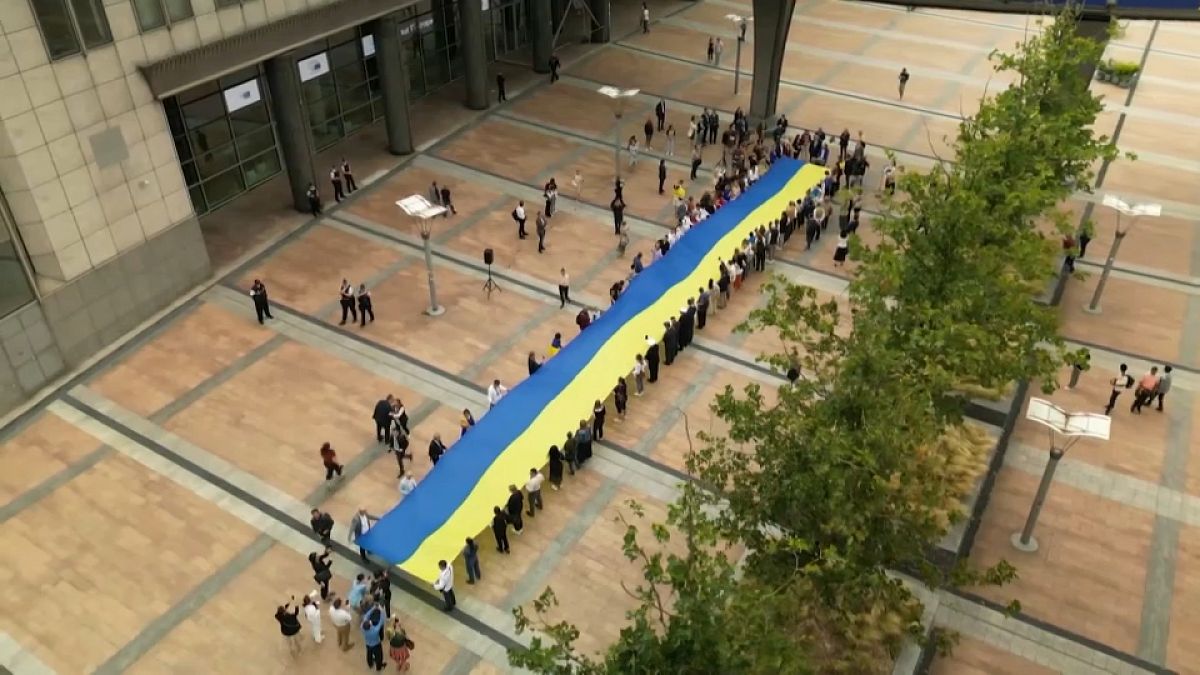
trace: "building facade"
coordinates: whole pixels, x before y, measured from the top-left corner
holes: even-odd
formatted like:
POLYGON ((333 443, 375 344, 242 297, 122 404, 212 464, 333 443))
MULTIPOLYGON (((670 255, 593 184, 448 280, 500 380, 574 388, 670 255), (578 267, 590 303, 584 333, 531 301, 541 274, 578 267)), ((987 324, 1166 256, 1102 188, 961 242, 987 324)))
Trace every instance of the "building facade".
MULTIPOLYGON (((297 209, 304 209, 307 184, 325 185, 313 168, 313 154, 370 125, 384 124, 392 153, 412 152, 408 104, 460 77, 466 81, 466 105, 479 110, 488 107, 487 62, 531 47, 535 66, 549 49, 555 16, 569 10, 570 3, 553 0, 0 0, 0 344, 0 415, 20 403, 66 369, 79 364, 207 278, 211 272, 199 221, 276 176, 286 176, 297 209)), ((608 0, 588 0, 607 24, 608 0)), ((593 25, 593 40, 607 40, 607 25, 593 25)))

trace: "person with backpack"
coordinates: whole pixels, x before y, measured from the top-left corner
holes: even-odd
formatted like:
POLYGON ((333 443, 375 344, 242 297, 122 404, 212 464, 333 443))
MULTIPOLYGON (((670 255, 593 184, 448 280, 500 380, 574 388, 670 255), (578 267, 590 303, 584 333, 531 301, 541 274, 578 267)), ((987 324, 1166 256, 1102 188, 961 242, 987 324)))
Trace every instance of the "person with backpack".
POLYGON ((1119 371, 1117 375, 1110 379, 1111 392, 1109 401, 1104 410, 1104 415, 1110 415, 1115 406, 1117 400, 1124 389, 1132 388, 1134 382, 1132 376, 1127 373, 1128 368, 1126 364, 1122 363, 1119 367, 1119 371))

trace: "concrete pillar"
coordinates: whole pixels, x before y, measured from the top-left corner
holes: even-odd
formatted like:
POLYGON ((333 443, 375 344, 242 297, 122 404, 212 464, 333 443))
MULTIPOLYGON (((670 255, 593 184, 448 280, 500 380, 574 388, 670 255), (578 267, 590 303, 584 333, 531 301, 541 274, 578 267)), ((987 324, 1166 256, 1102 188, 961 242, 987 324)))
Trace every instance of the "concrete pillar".
POLYGON ((480 0, 463 0, 458 2, 459 14, 458 39, 465 72, 466 105, 473 110, 485 110, 489 105, 488 91, 488 73, 484 37, 482 4, 480 0))
POLYGON ((551 0, 529 0, 529 31, 531 43, 532 61, 532 67, 536 73, 546 73, 550 72, 549 63, 553 48, 553 29, 551 17, 551 0))
POLYGON ((778 93, 788 34, 795 6, 795 0, 753 0, 753 43, 754 65, 750 107, 748 113, 752 123, 773 118, 777 111, 778 93))
MULTIPOLYGON (((563 17, 571 8, 570 0, 552 0, 552 24, 554 29, 557 29, 563 17)), ((564 28, 564 32, 568 29, 564 28)))
MULTIPOLYGON (((272 113, 276 124, 278 145, 283 157, 284 169, 287 174, 294 206, 298 211, 306 213, 310 211, 306 194, 309 184, 315 182, 311 133, 302 95, 296 57, 290 52, 273 57, 265 62, 266 81, 271 95, 272 113)), ((333 197, 325 193, 325 199, 333 197)))
POLYGON ((378 18, 372 26, 376 50, 376 56, 384 106, 389 151, 396 155, 413 153, 413 143, 410 124, 408 91, 410 83, 405 62, 405 50, 399 38, 399 21, 395 14, 378 18))
POLYGON ((610 40, 611 30, 611 0, 588 0, 591 11, 595 18, 595 22, 592 22, 591 43, 605 43, 610 40))

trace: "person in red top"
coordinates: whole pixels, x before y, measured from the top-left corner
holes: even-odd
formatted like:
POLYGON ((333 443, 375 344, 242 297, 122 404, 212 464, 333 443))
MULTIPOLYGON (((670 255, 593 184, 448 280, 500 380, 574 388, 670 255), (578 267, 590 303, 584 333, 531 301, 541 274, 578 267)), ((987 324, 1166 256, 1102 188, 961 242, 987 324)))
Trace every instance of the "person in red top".
POLYGON ((335 474, 340 477, 343 471, 344 466, 338 463, 336 453, 329 442, 325 442, 321 447, 320 452, 321 459, 326 471, 326 481, 331 480, 335 474))

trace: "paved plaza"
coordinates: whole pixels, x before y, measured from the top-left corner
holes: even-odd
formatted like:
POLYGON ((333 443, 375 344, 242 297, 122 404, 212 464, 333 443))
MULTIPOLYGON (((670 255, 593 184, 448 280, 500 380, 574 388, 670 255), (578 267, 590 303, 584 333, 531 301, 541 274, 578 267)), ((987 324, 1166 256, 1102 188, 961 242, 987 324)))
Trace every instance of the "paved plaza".
MULTIPOLYGON (((636 135, 660 96, 679 135, 667 182, 688 178, 687 119, 705 107, 716 107, 727 124, 735 107, 749 108, 750 48, 744 53, 741 95, 734 95, 732 12, 749 12, 749 2, 662 3, 649 35, 627 26, 612 45, 564 49, 563 78, 553 86, 521 64, 505 64, 510 101, 477 115, 443 95, 416 104, 418 154, 398 160, 381 152, 376 128, 329 152, 353 154, 364 188, 316 221, 285 211, 283 178, 208 217, 203 225, 219 272, 214 280, 0 432, 0 568, 9 610, 0 615, 0 673, 339 673, 362 668, 361 647, 342 654, 331 636, 290 657, 272 617, 276 605, 311 590, 309 509, 319 505, 339 521, 334 540, 346 543, 345 524, 358 506, 380 514, 397 502, 396 464, 375 442, 370 410, 388 392, 400 397, 410 412, 417 477, 431 469, 424 451, 433 433, 456 439, 459 410, 484 411, 486 383, 524 379, 528 352, 544 353, 555 333, 574 336, 577 303, 560 310, 555 286, 560 267, 568 269, 578 304, 606 307, 608 286, 628 271, 611 232, 612 138, 636 135), (451 187, 458 213, 433 223, 434 265, 443 317, 429 318, 420 233, 393 203, 409 193, 425 194, 432 180, 451 187), (509 214, 519 199, 539 209, 542 184, 555 176, 562 192, 543 255, 530 240, 519 241, 509 214), (337 288, 342 278, 371 287, 377 320, 369 326, 339 325, 337 288), (593 91, 603 83, 643 90, 615 129, 612 105, 593 91), (268 284, 275 319, 259 326, 246 292, 255 277, 268 284), (344 479, 326 485, 316 449, 329 440, 347 467, 344 479), (483 248, 495 250, 498 293, 484 295, 483 248), (727 46, 720 67, 704 63, 709 34, 723 34, 727 46), (567 186, 576 168, 586 177, 579 200, 567 186)), ((1019 554, 1008 541, 1024 520, 1046 458, 1046 437, 1027 421, 1018 423, 971 555, 980 564, 1011 560, 1021 576, 1012 586, 979 592, 1000 605, 1019 599, 1024 618, 1009 619, 982 602, 946 593, 935 595, 935 622, 962 635, 957 651, 932 663, 934 673, 1153 672, 1150 666, 1200 674, 1200 469, 1192 423, 1200 359, 1199 140, 1199 26, 1134 22, 1109 46, 1107 56, 1146 63, 1134 94, 1096 82, 1108 105, 1099 126, 1140 158, 1103 167, 1097 191, 1163 204, 1163 217, 1139 222, 1125 241, 1098 315, 1083 311, 1112 238, 1116 217, 1084 195, 1066 206, 1096 219, 1098 233, 1061 299, 1062 326, 1067 339, 1092 349, 1094 367, 1075 388, 1052 397, 1068 409, 1099 411, 1113 370, 1124 361, 1137 378, 1152 365, 1174 364, 1176 377, 1164 411, 1133 416, 1119 401, 1110 442, 1081 441, 1063 461, 1038 527, 1039 553, 1019 554)), ((741 335, 732 330, 758 303, 759 274, 641 398, 632 399, 627 420, 611 420, 594 463, 554 493, 503 558, 481 534, 483 583, 468 587, 459 561, 459 611, 443 615, 436 592, 420 583, 396 586, 393 604, 416 643, 413 673, 509 673, 504 650, 519 643, 510 612, 552 585, 562 602, 556 614, 581 626, 580 648, 596 650, 614 640, 633 602, 620 589, 641 575, 621 554, 622 527, 613 518, 634 498, 659 520, 685 473, 686 430, 722 431, 708 404, 723 387, 779 383, 754 357, 778 344, 770 335, 741 335)), ((796 7, 778 101, 793 126, 866 134, 875 186, 888 151, 914 170, 950 153, 947 139, 985 91, 1005 86, 986 61, 992 49, 1009 49, 1035 26, 1020 17, 813 0, 796 7), (895 75, 903 65, 913 74, 904 101, 895 100, 895 75)), ((670 197, 658 195, 655 166, 665 147, 661 137, 626 179, 632 252, 665 234, 670 197)), ((832 236, 807 251, 794 241, 772 269, 829 297, 843 293, 853 264, 834 269, 832 236)), ((352 549, 338 550, 333 588, 343 594, 360 567, 352 549)), ((718 152, 710 147, 693 193, 705 189, 718 152)))

